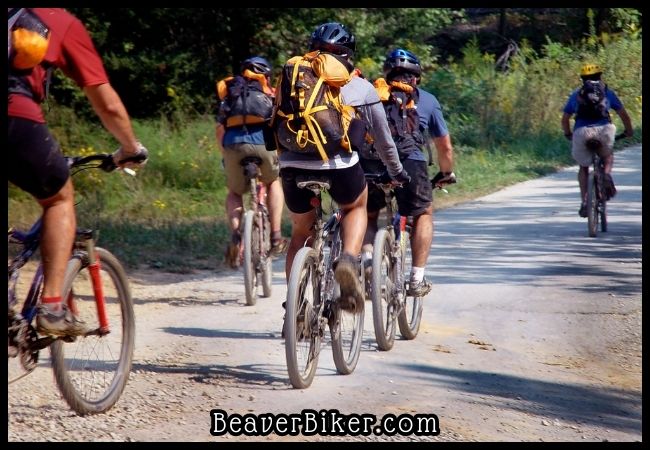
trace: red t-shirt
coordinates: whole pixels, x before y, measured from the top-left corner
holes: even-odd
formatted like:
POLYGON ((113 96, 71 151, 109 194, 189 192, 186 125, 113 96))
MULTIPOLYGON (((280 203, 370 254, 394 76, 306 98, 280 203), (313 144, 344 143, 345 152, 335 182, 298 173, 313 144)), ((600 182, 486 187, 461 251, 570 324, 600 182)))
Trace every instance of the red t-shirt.
MULTIPOLYGON (((96 50, 88 32, 80 21, 62 8, 33 8, 32 11, 50 28, 50 39, 48 49, 44 61, 53 66, 60 69, 80 87, 100 85, 110 82, 100 57, 96 50)), ((45 98, 44 82, 46 77, 46 69, 41 65, 37 65, 26 78, 29 83, 36 98, 41 100, 37 102, 27 96, 16 94, 8 95, 8 116, 28 119, 40 123, 46 123, 40 104, 45 98)))

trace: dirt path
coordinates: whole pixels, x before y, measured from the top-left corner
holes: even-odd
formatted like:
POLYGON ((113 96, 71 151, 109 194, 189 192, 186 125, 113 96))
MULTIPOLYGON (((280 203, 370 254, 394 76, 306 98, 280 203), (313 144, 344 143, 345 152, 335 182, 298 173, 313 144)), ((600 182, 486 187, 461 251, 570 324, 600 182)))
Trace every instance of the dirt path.
POLYGON ((323 349, 314 385, 304 390, 291 389, 287 376, 281 330, 285 289, 282 259, 274 263, 273 296, 251 307, 244 306, 241 272, 174 274, 145 270, 130 274, 138 324, 133 372, 121 400, 104 416, 76 417, 59 397, 45 353, 35 373, 9 386, 8 416, 9 441, 329 441, 333 440, 500 441, 642 441, 641 304, 641 147, 636 147, 617 154, 614 176, 620 193, 609 205, 610 231, 595 238, 587 237, 586 219, 578 218, 575 168, 509 188, 489 196, 436 213, 436 236, 426 275, 434 281, 434 291, 427 297, 419 336, 414 341, 397 340, 391 352, 379 352, 374 341, 370 303, 366 309, 363 350, 355 373, 337 376, 329 347, 323 349), (386 414, 437 414, 440 428, 439 436, 232 436, 210 436, 210 412, 218 408, 229 414, 296 414, 304 410, 336 409, 345 414, 374 414, 379 420, 386 414))

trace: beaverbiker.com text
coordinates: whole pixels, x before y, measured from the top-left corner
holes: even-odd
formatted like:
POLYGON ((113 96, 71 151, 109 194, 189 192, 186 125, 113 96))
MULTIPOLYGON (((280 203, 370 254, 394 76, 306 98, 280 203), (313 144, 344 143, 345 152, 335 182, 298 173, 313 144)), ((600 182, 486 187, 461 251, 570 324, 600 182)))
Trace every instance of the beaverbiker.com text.
POLYGON ((401 435, 435 436, 440 434, 438 417, 434 414, 402 414, 397 416, 392 414, 383 415, 378 423, 376 416, 371 414, 343 414, 335 409, 317 411, 304 408, 299 414, 229 414, 225 411, 220 409, 214 409, 210 411, 211 423, 210 433, 214 436, 229 435, 264 436, 273 433, 280 436, 290 435, 295 436, 301 434, 307 436, 319 435, 328 436, 388 435, 386 436, 401 435))

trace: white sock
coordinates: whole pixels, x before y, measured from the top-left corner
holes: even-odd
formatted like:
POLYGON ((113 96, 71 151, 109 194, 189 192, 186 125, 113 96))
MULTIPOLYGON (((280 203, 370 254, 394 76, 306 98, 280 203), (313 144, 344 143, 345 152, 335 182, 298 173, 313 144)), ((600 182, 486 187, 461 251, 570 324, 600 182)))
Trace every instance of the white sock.
POLYGON ((411 272, 410 279, 411 281, 420 282, 423 280, 424 276, 424 267, 412 267, 411 272))
POLYGON ((362 254, 362 260, 372 260, 372 252, 370 251, 364 251, 362 254))

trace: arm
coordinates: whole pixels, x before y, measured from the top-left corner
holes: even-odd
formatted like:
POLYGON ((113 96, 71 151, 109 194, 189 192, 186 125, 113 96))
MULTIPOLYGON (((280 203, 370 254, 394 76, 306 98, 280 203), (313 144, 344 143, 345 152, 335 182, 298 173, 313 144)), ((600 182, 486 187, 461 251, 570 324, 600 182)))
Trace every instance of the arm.
POLYGON ((223 140, 225 133, 225 128, 221 123, 217 123, 216 128, 216 136, 217 142, 221 149, 223 149, 223 140))
POLYGON ((83 87, 84 91, 96 113, 107 130, 120 142, 122 148, 123 158, 137 154, 142 146, 138 142, 133 131, 130 119, 125 107, 117 93, 109 83, 83 87))
POLYGON ((564 112, 561 120, 561 124, 563 131, 564 135, 569 139, 571 139, 572 134, 570 126, 570 119, 571 115, 565 112, 564 112))
POLYGON ((441 137, 437 137, 432 138, 437 154, 439 169, 442 172, 452 172, 454 167, 453 152, 453 148, 451 143, 451 139, 449 134, 441 137))
POLYGON ((379 102, 368 106, 371 122, 370 133, 374 141, 374 146, 378 153, 382 161, 387 168, 389 175, 394 178, 398 176, 403 170, 395 144, 392 138, 387 120, 385 111, 381 103, 379 102))
POLYGON ((630 117, 624 107, 621 107, 620 109, 616 111, 618 115, 623 123, 625 128, 625 133, 626 137, 632 137, 633 135, 633 129, 630 117))

